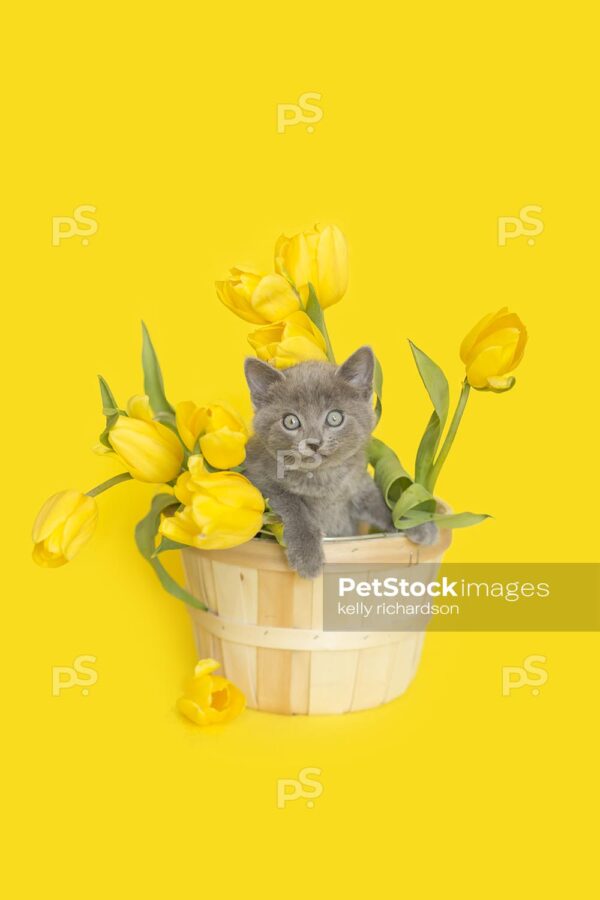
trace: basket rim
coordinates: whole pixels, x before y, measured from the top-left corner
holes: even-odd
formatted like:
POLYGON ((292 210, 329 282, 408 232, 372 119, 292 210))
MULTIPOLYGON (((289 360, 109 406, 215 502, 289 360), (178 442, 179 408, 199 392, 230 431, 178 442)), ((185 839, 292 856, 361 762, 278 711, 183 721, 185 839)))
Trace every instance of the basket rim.
MULTIPOLYGON (((323 544, 341 544, 349 542, 353 542, 385 539, 394 541, 399 540, 408 540, 403 532, 378 532, 361 535, 352 535, 336 537, 329 537, 325 536, 321 538, 323 544)), ((436 497, 438 512, 444 514, 450 514, 453 510, 448 504, 436 497)), ((246 543, 263 542, 265 538, 254 538, 246 543)))
MULTIPOLYGON (((392 533, 379 533, 338 537, 322 537, 326 563, 337 563, 358 562, 362 563, 390 561, 411 564, 438 561, 450 546, 452 539, 452 529, 441 529, 437 542, 429 545, 415 544, 402 532, 392 533), (369 550, 376 547, 386 551, 380 559, 371 559, 369 550)), ((199 554, 212 560, 248 566, 276 568, 282 571, 292 571, 288 566, 283 547, 274 539, 253 538, 248 541, 227 549, 202 549, 190 547, 181 548, 184 554, 199 554)), ((443 501, 437 500, 439 512, 450 513, 452 509, 443 501)))

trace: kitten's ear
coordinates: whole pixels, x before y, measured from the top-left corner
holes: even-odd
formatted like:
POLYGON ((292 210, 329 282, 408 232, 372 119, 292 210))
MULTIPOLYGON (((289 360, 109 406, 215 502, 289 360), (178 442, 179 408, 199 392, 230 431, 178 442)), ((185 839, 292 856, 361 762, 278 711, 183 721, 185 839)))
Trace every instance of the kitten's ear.
POLYGON ((374 369, 374 355, 372 349, 367 346, 363 346, 353 353, 338 369, 336 374, 349 384, 362 391, 370 396, 372 392, 374 369))
POLYGON ((268 400, 271 389, 277 384, 281 383, 285 377, 281 371, 262 361, 256 358, 250 357, 245 359, 244 368, 246 378, 250 391, 253 404, 255 408, 261 406, 268 400))

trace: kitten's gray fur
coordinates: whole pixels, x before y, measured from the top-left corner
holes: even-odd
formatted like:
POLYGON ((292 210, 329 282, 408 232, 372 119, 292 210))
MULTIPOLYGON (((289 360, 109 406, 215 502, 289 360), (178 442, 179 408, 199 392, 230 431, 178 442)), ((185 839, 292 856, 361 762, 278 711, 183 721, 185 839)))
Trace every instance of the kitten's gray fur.
MULTIPOLYGON (((394 531, 391 515, 376 484, 367 472, 366 450, 375 422, 372 400, 374 357, 370 347, 361 347, 339 367, 329 363, 312 361, 300 363, 284 370, 278 370, 255 358, 245 360, 245 371, 254 407, 254 435, 248 442, 245 474, 259 489, 282 520, 289 564, 303 577, 312 578, 320 573, 323 563, 322 536, 344 536, 357 534, 358 522, 366 522, 382 531, 394 531), (326 417, 333 410, 341 411, 345 419, 338 427, 327 425, 326 417), (284 417, 292 413, 300 422, 300 428, 288 431, 283 424, 284 417)), ((432 544, 437 537, 437 528, 429 523, 404 532, 415 543, 432 544)))

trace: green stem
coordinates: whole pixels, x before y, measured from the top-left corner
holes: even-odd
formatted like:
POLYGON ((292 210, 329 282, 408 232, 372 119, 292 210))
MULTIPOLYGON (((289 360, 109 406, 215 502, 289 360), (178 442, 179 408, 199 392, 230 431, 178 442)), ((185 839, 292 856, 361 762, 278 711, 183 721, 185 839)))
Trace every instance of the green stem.
POLYGON ((90 497, 95 497, 114 486, 124 481, 131 480, 133 476, 129 473, 125 472, 115 476, 100 484, 88 491, 86 495, 90 497))
POLYGON ((331 363, 335 364, 335 358, 332 345, 329 336, 327 328, 325 321, 325 317, 323 313, 322 326, 321 332, 324 338, 326 345, 326 351, 328 359, 331 363))
POLYGON ((335 359, 333 350, 326 326, 324 311, 319 302, 313 285, 309 282, 308 288, 309 293, 305 309, 306 313, 320 332, 326 344, 326 351, 327 357, 330 362, 335 364, 335 359))
POLYGON ((462 387, 460 397, 447 434, 440 451, 432 467, 428 481, 427 488, 431 493, 433 491, 442 467, 451 448, 463 415, 469 395, 470 390, 470 386, 465 378, 462 387))

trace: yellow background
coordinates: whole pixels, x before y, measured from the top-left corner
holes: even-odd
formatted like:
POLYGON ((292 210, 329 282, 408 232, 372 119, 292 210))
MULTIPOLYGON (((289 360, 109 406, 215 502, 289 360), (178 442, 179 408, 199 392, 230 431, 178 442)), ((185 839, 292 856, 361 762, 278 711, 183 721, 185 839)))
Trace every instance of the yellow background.
POLYGON ((170 399, 233 400, 249 411, 241 370, 248 327, 217 302, 212 284, 235 262, 270 267, 274 238, 320 221, 340 224, 349 241, 352 272, 348 294, 327 316, 339 358, 369 341, 385 370, 384 418, 379 432, 410 465, 430 408, 407 348, 408 336, 444 367, 456 396, 462 375, 457 349, 464 332, 484 313, 508 304, 526 321, 531 339, 513 391, 504 396, 474 393, 438 490, 455 508, 491 512, 494 520, 456 533, 449 559, 465 561, 589 561, 597 558, 594 431, 597 375, 597 253, 596 41, 589 3, 367 5, 307 1, 293 8, 280 4, 20 4, 2 15, 4 213, 2 219, 4 524, 4 708, 9 858, 17 883, 9 896, 237 895, 252 889, 265 893, 497 897, 586 896, 592 835, 585 821, 591 798, 597 694, 592 662, 599 645, 591 635, 510 634, 430 635, 416 681, 404 697, 380 710, 343 717, 292 719, 251 712, 225 728, 202 732, 178 717, 174 705, 195 658, 186 608, 164 592, 134 548, 132 531, 153 493, 147 485, 125 484, 100 498, 101 520, 94 540, 73 564, 50 573, 30 564, 29 528, 38 507, 48 494, 70 486, 87 489, 115 472, 114 465, 89 453, 102 426, 95 373, 103 372, 121 402, 141 389, 139 321, 143 316, 156 342, 170 399), (501 669, 535 653, 546 656, 549 678, 538 697, 525 688, 503 698, 501 669), (52 668, 85 653, 97 656, 98 681, 85 697, 77 687, 52 697, 52 668), (321 769, 322 794, 311 810, 301 800, 276 808, 276 783, 310 765, 321 769), (52 246, 52 216, 70 215, 79 204, 94 204, 99 230, 85 247, 77 236, 52 246), (310 134, 302 124, 277 133, 276 106, 319 91, 323 117, 310 134), (531 247, 524 236, 498 247, 497 219, 540 204, 544 229, 531 247))

